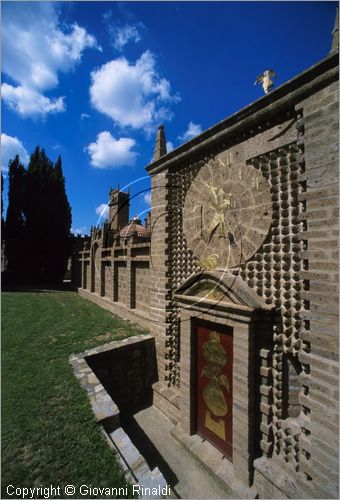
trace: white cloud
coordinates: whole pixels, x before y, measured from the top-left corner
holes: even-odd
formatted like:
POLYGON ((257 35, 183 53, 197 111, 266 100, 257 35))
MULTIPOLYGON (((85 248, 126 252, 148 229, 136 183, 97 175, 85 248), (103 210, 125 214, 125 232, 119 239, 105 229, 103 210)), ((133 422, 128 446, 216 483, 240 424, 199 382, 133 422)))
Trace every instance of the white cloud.
POLYGON ((152 200, 151 197, 151 192, 146 192, 148 193, 144 194, 144 200, 146 204, 151 205, 152 200))
POLYGON ((1 167, 3 171, 7 171, 9 162, 12 158, 13 160, 16 155, 19 155, 21 163, 25 166, 27 166, 29 161, 29 155, 22 142, 16 137, 12 137, 2 132, 1 137, 1 167))
POLYGON ((102 218, 107 218, 109 214, 109 207, 107 204, 103 203, 102 204, 95 208, 96 214, 100 216, 102 218))
POLYGON ((71 228, 71 233, 75 235, 79 235, 84 236, 87 234, 87 227, 85 226, 83 226, 79 228, 71 228))
POLYGON ((172 142, 171 141, 167 141, 166 144, 167 153, 168 153, 174 150, 174 146, 172 142))
POLYGON ((202 129, 201 125, 193 123, 194 122, 190 121, 187 129, 182 135, 178 137, 178 139, 184 142, 190 140, 198 135, 202 133, 202 129))
POLYGON ((61 28, 59 22, 55 4, 45 2, 32 2, 20 3, 12 2, 4 5, 2 25, 3 72, 15 82, 18 86, 2 84, 2 94, 5 104, 22 116, 26 116, 64 111, 65 107, 62 97, 51 99, 43 95, 45 91, 55 88, 59 82, 58 73, 71 71, 81 59, 84 50, 88 47, 96 48, 100 50, 94 37, 87 33, 85 29, 75 24, 61 28))
POLYGON ((133 42, 137 43, 142 39, 139 32, 136 26, 127 24, 122 26, 116 26, 111 28, 110 32, 112 39, 112 44, 116 50, 121 51, 129 42, 133 42))
POLYGON ((94 167, 103 168, 112 168, 124 166, 131 166, 135 164, 137 153, 131 149, 136 145, 136 140, 129 138, 123 138, 115 139, 108 131, 104 131, 99 133, 95 142, 89 144, 86 148, 91 158, 91 163, 94 167))
POLYGON ((45 115, 49 113, 56 113, 65 111, 64 97, 60 97, 52 100, 38 92, 27 87, 20 86, 14 87, 6 83, 1 85, 2 97, 7 106, 23 117, 41 115, 45 115))
POLYGON ((82 120, 88 118, 90 118, 90 115, 86 113, 81 113, 80 117, 82 120))
POLYGON ((133 64, 123 57, 110 61, 91 73, 92 83, 90 88, 91 104, 99 111, 109 116, 120 126, 130 126, 137 129, 142 127, 151 128, 154 124, 167 119, 171 119, 171 114, 168 108, 169 103, 178 101, 180 97, 170 95, 170 83, 166 79, 161 78, 156 68, 155 58, 151 52, 147 51, 133 64))

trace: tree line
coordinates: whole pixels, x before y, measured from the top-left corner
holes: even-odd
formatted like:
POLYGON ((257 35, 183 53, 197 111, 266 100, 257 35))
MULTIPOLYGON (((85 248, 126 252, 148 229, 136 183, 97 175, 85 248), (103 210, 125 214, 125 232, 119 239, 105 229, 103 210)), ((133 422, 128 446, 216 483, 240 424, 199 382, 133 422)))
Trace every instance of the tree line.
POLYGON ((44 283, 61 283, 67 266, 67 260, 71 253, 72 240, 70 231, 72 222, 71 209, 66 193, 61 158, 54 164, 47 156, 44 150, 37 147, 31 156, 27 170, 22 164, 18 155, 9 162, 8 181, 8 207, 5 221, 2 220, 2 240, 4 240, 6 263, 6 276, 10 282, 44 283))

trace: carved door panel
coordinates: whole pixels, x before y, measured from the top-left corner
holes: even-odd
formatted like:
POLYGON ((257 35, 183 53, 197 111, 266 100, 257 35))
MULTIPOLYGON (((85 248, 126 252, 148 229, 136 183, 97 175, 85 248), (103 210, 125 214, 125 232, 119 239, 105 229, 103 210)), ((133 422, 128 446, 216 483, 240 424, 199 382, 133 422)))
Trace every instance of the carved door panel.
POLYGON ((228 459, 232 461, 232 378, 233 356, 233 328, 201 322, 196 324, 196 351, 197 355, 196 372, 197 428, 197 433, 218 448, 228 459))

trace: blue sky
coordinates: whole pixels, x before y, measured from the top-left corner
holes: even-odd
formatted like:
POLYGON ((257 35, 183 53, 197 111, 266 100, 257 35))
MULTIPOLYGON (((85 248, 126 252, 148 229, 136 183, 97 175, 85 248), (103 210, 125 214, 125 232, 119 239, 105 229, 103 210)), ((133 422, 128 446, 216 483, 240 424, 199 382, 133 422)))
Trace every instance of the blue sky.
POLYGON ((337 2, 90 2, 2 2, 2 166, 5 172, 9 159, 18 153, 26 165, 34 148, 39 144, 53 161, 61 154, 68 197, 72 207, 73 231, 86 233, 98 220, 99 207, 107 203, 109 186, 122 188, 131 182, 132 201, 130 215, 137 213, 143 218, 150 206, 145 191, 151 185, 143 168, 151 162, 157 125, 164 123, 169 150, 177 146, 264 95, 260 86, 254 86, 255 77, 269 67, 276 71, 276 85, 280 85, 323 58, 329 52, 337 2))

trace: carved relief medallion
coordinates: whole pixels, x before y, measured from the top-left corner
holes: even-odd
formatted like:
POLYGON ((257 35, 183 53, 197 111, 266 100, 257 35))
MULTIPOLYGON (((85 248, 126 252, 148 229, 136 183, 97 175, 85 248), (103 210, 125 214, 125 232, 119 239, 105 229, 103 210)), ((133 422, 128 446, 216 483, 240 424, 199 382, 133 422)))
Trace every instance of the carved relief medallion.
POLYGON ((192 251, 195 257, 201 261, 203 267, 210 268, 213 261, 214 267, 232 268, 249 259, 262 244, 271 226, 272 214, 270 186, 265 178, 254 167, 246 165, 225 165, 215 158, 203 166, 189 188, 185 200, 183 216, 183 227, 188 246, 192 251))

